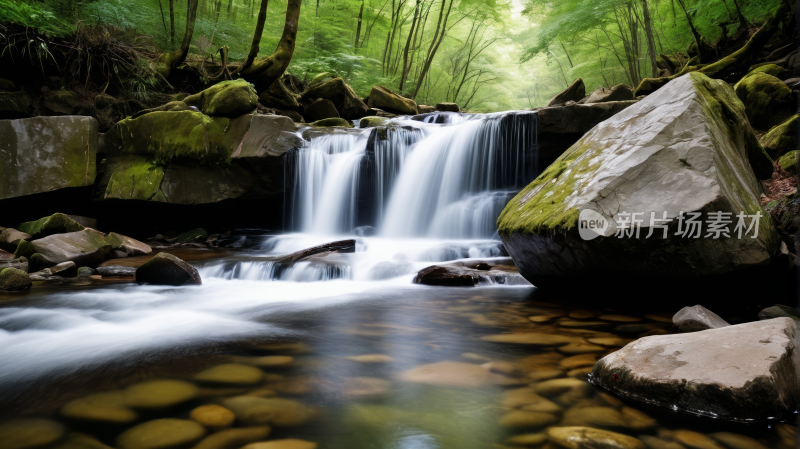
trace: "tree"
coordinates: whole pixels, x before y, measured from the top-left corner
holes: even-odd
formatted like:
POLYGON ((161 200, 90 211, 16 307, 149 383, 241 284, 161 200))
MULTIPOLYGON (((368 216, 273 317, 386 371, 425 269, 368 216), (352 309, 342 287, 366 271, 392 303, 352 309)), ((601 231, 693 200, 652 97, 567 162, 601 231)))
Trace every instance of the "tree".
POLYGON ((653 37, 651 18, 647 0, 641 0, 644 19, 644 25, 647 37, 648 51, 650 57, 652 76, 657 78, 658 74, 658 68, 656 64, 656 56, 655 41, 653 37))
POLYGON ((186 23, 186 28, 181 47, 177 50, 163 54, 159 60, 160 68, 163 77, 168 79, 173 69, 184 62, 188 53, 195 27, 197 9, 199 0, 188 0, 187 16, 186 23))
POLYGON ((260 48, 260 44, 266 19, 267 8, 269 0, 262 0, 257 21, 253 39, 249 53, 243 62, 232 74, 237 74, 249 69, 259 52, 260 48))
MULTIPOLYGON (((269 86, 281 77, 287 68, 293 57, 295 46, 302 0, 288 0, 283 33, 275 51, 268 57, 258 61, 253 62, 250 66, 240 72, 245 79, 256 80, 265 86, 269 86)), ((258 45, 255 38, 254 36, 254 45, 258 45)))

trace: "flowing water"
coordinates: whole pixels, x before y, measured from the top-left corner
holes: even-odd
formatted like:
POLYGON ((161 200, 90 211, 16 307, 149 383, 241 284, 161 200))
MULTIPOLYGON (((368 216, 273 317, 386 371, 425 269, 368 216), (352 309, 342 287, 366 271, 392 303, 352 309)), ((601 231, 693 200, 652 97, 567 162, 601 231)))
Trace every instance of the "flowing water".
MULTIPOLYGON (((0 295, 0 448, 48 447, 62 449, 164 447, 210 449, 237 449, 250 442, 298 438, 332 449, 385 448, 411 449, 557 446, 544 435, 552 426, 587 426, 634 436, 652 448, 792 448, 796 431, 791 424, 770 422, 748 425, 701 418, 621 400, 592 387, 586 380, 594 361, 640 336, 672 332, 669 305, 643 304, 633 309, 613 310, 550 293, 546 297, 512 270, 499 277, 487 277, 473 288, 431 287, 411 283, 417 271, 434 263, 480 259, 492 265, 508 265, 507 254, 496 235, 495 220, 507 200, 537 175, 536 116, 531 111, 477 116, 433 114, 420 121, 400 118, 379 129, 307 130, 308 145, 291 153, 286 165, 288 189, 285 234, 248 231, 260 244, 248 250, 168 249, 198 267, 204 285, 187 287, 139 286, 121 279, 106 279, 87 286, 38 285, 28 292, 0 295), (269 257, 345 238, 356 239, 356 252, 315 257, 286 267, 269 257), (561 343, 532 346, 494 343, 486 336, 533 331, 560 337, 561 343), (209 404, 221 405, 235 412, 235 422, 213 422, 196 409, 209 404), (136 433, 166 417, 148 438, 166 438, 169 443, 148 446, 136 433), (719 446, 717 432, 734 432, 741 446, 719 446), (14 439, 26 428, 31 444, 14 446, 14 439), (710 446, 690 446, 710 434, 710 446), (199 430, 186 422, 191 418, 205 423, 199 430), (174 383, 160 384, 153 379, 174 379, 174 383)), ((135 266, 147 259, 139 256, 118 262, 135 266)))

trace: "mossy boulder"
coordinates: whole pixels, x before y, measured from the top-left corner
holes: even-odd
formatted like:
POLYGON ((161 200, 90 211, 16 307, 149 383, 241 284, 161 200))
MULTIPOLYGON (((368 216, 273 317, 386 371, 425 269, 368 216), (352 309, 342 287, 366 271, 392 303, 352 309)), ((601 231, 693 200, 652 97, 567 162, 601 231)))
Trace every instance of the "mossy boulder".
POLYGON ((793 114, 795 105, 790 88, 777 77, 761 72, 747 76, 736 85, 735 92, 744 105, 747 116, 753 128, 767 130, 785 121, 793 114))
POLYGON ((239 79, 220 82, 198 93, 184 98, 183 102, 190 106, 195 106, 205 114, 210 116, 237 117, 251 112, 256 109, 258 102, 258 96, 254 89, 247 81, 239 79))
POLYGON ((342 118, 327 118, 310 123, 309 125, 313 127, 340 127, 353 128, 352 122, 342 118))
POLYGON ((319 99, 306 107, 303 116, 304 121, 309 123, 328 118, 339 118, 339 113, 331 100, 319 99))
POLYGON ((765 73, 781 79, 783 79, 791 73, 782 67, 775 64, 767 64, 762 66, 751 69, 745 76, 746 77, 756 73, 765 73))
POLYGON ((380 86, 375 86, 370 92, 367 104, 370 108, 377 109, 399 114, 414 115, 418 114, 417 106, 415 101, 411 99, 403 97, 387 88, 380 86))
POLYGON ((775 159, 786 153, 795 149, 797 144, 798 115, 794 115, 779 125, 774 127, 760 139, 760 143, 768 154, 775 159))
POLYGON ((14 258, 24 257, 30 259, 37 252, 35 247, 30 241, 26 240, 21 240, 18 244, 16 249, 14 253, 14 258))
POLYGON ((158 254, 136 270, 135 278, 138 284, 164 285, 180 286, 183 285, 198 285, 202 284, 200 276, 196 269, 176 256, 163 252, 158 254))
POLYGON ((124 154, 118 157, 109 160, 104 179, 101 185, 106 187, 100 190, 101 193, 99 199, 131 199, 148 201, 163 198, 163 194, 160 190, 161 183, 164 177, 165 170, 163 166, 155 164, 151 157, 143 155, 131 154, 124 154))
POLYGON ((368 116, 370 117, 365 117, 360 120, 359 125, 360 128, 364 128, 375 127, 385 125, 389 122, 388 118, 382 117, 372 116, 368 116))
POLYGON ((548 107, 557 106, 562 106, 569 101, 579 101, 585 97, 585 86, 583 81, 581 78, 577 78, 573 83, 564 90, 552 98, 547 105, 548 107))
POLYGON ((69 261, 73 262, 78 266, 95 266, 103 262, 114 248, 114 242, 107 242, 105 234, 90 228, 86 228, 80 231, 50 235, 50 236, 34 240, 31 243, 42 258, 41 263, 47 267, 69 261))
POLYGON ((0 271, 0 290, 11 291, 26 290, 31 287, 32 283, 30 278, 26 272, 15 268, 5 268, 0 271))
POLYGON ((23 223, 18 226, 19 230, 30 235, 33 239, 42 238, 53 234, 74 232, 83 230, 84 226, 80 224, 68 216, 62 213, 56 213, 48 217, 44 217, 38 220, 23 223))
POLYGON ((123 432, 117 439, 117 446, 121 449, 169 449, 186 447, 206 436, 206 430, 199 424, 193 421, 167 418, 150 421, 140 424, 123 432))
POLYGON ((0 120, 0 167, 0 199, 16 197, 51 191, 64 188, 91 186, 95 180, 96 172, 97 132, 98 128, 97 121, 92 117, 66 116, 62 117, 39 117, 16 120, 0 120))
POLYGON ((366 116, 369 108, 358 96, 349 85, 348 86, 340 76, 329 80, 325 80, 326 77, 322 78, 318 75, 309 85, 300 98, 311 101, 318 99, 323 99, 331 101, 335 107, 340 117, 350 120, 366 116))
POLYGON ((797 151, 795 150, 787 153, 779 159, 778 163, 781 167, 783 169, 790 173, 794 174, 797 173, 797 151))
POLYGON ((497 221, 500 236, 523 276, 535 285, 563 285, 564 279, 579 279, 583 276, 682 276, 692 278, 732 272, 769 263, 778 250, 780 242, 776 229, 760 205, 761 188, 759 180, 771 176, 772 163, 760 146, 747 122, 743 106, 728 84, 695 72, 676 79, 660 90, 596 126, 553 163, 535 180, 508 203, 497 221), (623 213, 639 213, 641 237, 649 231, 651 215, 666 219, 670 236, 676 233, 679 213, 698 211, 706 221, 709 212, 719 211, 750 215, 760 214, 758 238, 659 238, 661 230, 653 228, 656 238, 616 238, 616 221, 623 221, 623 213), (579 236, 578 219, 583 210, 590 210, 608 225, 588 241, 579 236))

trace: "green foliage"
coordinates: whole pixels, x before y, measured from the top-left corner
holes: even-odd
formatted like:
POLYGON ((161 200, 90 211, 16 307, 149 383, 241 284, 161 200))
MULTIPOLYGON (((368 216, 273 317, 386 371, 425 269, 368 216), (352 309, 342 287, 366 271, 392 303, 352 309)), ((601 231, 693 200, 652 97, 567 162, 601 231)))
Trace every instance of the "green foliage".
POLYGON ((0 22, 10 22, 25 26, 39 29, 40 32, 55 36, 61 36, 69 33, 74 30, 69 21, 64 20, 59 17, 40 3, 34 1, 16 0, 0 0, 0 22))

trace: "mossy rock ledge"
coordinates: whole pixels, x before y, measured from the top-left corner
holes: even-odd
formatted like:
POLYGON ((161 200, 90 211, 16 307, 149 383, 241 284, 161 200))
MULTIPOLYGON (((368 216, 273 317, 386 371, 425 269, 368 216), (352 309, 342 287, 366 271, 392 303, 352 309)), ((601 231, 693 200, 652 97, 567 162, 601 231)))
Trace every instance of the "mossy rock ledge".
POLYGON ((772 161, 763 151, 747 122, 743 105, 727 84, 698 73, 690 73, 672 81, 661 89, 594 127, 508 203, 497 221, 500 236, 523 276, 536 286, 563 285, 566 279, 580 279, 585 276, 697 278, 768 264, 779 248, 780 242, 776 229, 758 201, 762 191, 759 179, 768 179, 772 172, 772 161), (700 221, 709 221, 708 212, 731 212, 730 238, 707 238, 707 225, 703 224, 700 238, 677 237, 679 213, 701 212, 700 221), (594 211, 609 225, 596 239, 584 240, 579 234, 579 214, 586 209, 594 211), (621 213, 641 213, 640 237, 616 237, 616 220, 622 220, 621 213), (733 232, 740 212, 750 215, 760 213, 758 238, 751 238, 752 231, 739 239, 733 232), (666 240, 661 229, 653 228, 654 232, 649 238, 651 212, 668 226, 666 240))

